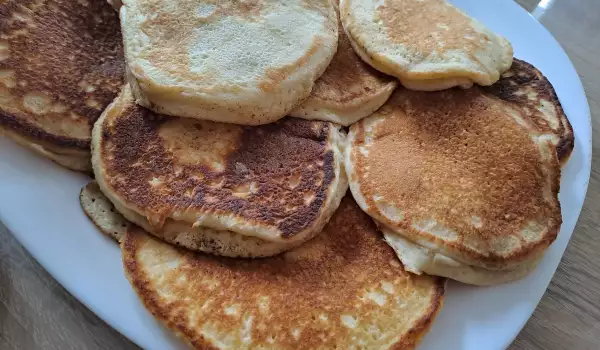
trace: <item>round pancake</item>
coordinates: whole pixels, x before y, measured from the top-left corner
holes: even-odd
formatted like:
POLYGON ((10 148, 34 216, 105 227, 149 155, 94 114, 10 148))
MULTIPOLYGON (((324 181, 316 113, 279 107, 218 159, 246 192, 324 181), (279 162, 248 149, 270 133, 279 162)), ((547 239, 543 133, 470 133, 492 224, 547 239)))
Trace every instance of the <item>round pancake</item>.
POLYGON ((303 241, 319 232, 337 207, 347 188, 347 181, 343 167, 343 157, 339 148, 343 135, 337 126, 331 123, 289 118, 268 125, 253 127, 158 115, 136 104, 128 88, 124 88, 120 96, 106 110, 96 124, 93 133, 92 161, 96 178, 101 189, 123 214, 127 215, 122 208, 138 213, 147 220, 152 232, 159 232, 168 219, 186 223, 188 227, 204 227, 220 230, 229 230, 245 236, 252 236, 268 241, 284 243, 303 241))
POLYGON ((420 274, 424 273, 435 276, 440 276, 450 278, 463 283, 474 285, 485 286, 501 284, 517 280, 527 275, 535 269, 543 256, 543 253, 511 269, 499 270, 491 270, 466 264, 451 258, 427 248, 411 242, 402 236, 384 227, 380 227, 387 243, 392 247, 403 264, 406 271, 413 273, 420 274))
POLYGON ((561 214, 558 199, 560 169, 555 150, 547 136, 539 132, 533 123, 517 109, 499 99, 487 96, 479 88, 466 90, 456 89, 432 93, 415 92, 404 89, 398 90, 379 111, 351 127, 345 156, 346 168, 349 175, 351 191, 362 209, 393 231, 415 243, 467 264, 492 269, 505 269, 518 266, 530 260, 550 245, 555 239, 561 224, 561 214))
POLYGON ((537 69, 533 65, 515 58, 510 69, 504 73, 499 81, 491 86, 483 88, 485 92, 521 108, 523 112, 536 126, 542 132, 552 136, 551 141, 556 147, 560 164, 565 165, 574 147, 574 134, 570 123, 562 107, 554 88, 547 78, 537 69))
POLYGON ((385 103, 398 84, 396 79, 385 75, 374 69, 367 64, 356 54, 343 30, 341 22, 338 22, 339 39, 337 52, 324 74, 317 80, 310 96, 298 107, 292 111, 289 115, 300 118, 330 121, 344 126, 348 126, 369 115, 375 111, 385 103))
POLYGON ((64 166, 76 170, 90 170, 89 153, 92 126, 103 110, 116 96, 123 82, 124 72, 124 61, 118 17, 107 3, 102 1, 93 1, 84 6, 77 2, 49 0, 45 1, 17 1, 11 0, 0 3, 0 130, 5 135, 64 166))
MULTIPOLYGON (((303 241, 285 243, 265 241, 254 237, 248 237, 229 231, 222 231, 201 227, 194 228, 183 223, 169 220, 160 231, 151 233, 155 236, 168 243, 192 250, 222 256, 232 257, 253 258, 272 256, 288 250, 305 242, 303 241)), ((123 208, 117 209, 101 191, 96 182, 91 182, 82 189, 80 195, 80 205, 86 214, 102 233, 114 239, 118 242, 122 241, 132 222, 141 227, 151 228, 146 219, 134 212, 123 208), (122 215, 120 211, 126 214, 130 221, 122 215)))
POLYGON ((369 64, 380 71, 398 78, 405 87, 414 90, 432 91, 446 89, 454 86, 469 87, 476 83, 482 85, 491 85, 499 79, 501 73, 507 70, 511 65, 513 52, 511 44, 504 38, 487 29, 483 24, 468 16, 444 0, 388 0, 380 1, 358 0, 340 0, 340 14, 344 29, 357 53, 369 64))
POLYGON ((156 0, 124 0, 120 12, 129 71, 129 80, 137 103, 163 114, 239 124, 253 125, 264 124, 280 119, 310 95, 314 83, 325 70, 336 52, 338 36, 335 11, 329 0, 310 1, 294 0, 210 1, 182 0, 175 2, 156 0))
POLYGON ((290 349, 344 349, 353 347, 380 349, 393 348, 412 349, 428 329, 442 304, 445 279, 423 275, 418 276, 405 272, 392 251, 383 241, 373 222, 358 208, 351 198, 347 197, 322 233, 300 247, 276 257, 256 260, 223 258, 187 252, 162 243, 138 229, 129 231, 122 246, 124 267, 128 278, 146 308, 170 329, 196 348, 240 349, 259 348, 290 349))

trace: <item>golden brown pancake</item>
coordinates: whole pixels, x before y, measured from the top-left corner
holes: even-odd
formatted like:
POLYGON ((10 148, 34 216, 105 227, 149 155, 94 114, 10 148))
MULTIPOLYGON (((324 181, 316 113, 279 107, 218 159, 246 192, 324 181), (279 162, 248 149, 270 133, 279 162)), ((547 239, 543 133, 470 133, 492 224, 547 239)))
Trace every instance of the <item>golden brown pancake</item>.
POLYGON ((331 123, 290 118, 259 127, 251 127, 159 115, 136 104, 127 87, 98 121, 93 132, 93 167, 99 186, 125 217, 155 234, 174 233, 173 226, 180 225, 179 232, 200 228, 230 231, 239 235, 282 244, 301 243, 318 233, 337 207, 347 188, 340 145, 343 135, 337 126, 331 123))
POLYGON ((433 93, 412 92, 406 89, 398 90, 378 112, 352 126, 349 134, 345 160, 353 194, 362 208, 387 228, 410 241, 463 263, 493 270, 511 269, 537 259, 555 239, 561 224, 561 214, 558 199, 560 169, 554 146, 527 116, 503 100, 488 96, 476 88, 467 90, 456 89, 433 93))
POLYGON ((129 231, 122 246, 124 267, 128 278, 146 308, 176 334, 198 349, 238 349, 261 348, 290 349, 346 349, 355 346, 367 349, 386 349, 391 348, 412 349, 427 331, 442 304, 445 279, 423 275, 418 276, 405 272, 392 251, 385 243, 370 218, 361 211, 351 198, 346 197, 322 233, 300 247, 273 258, 255 260, 222 258, 184 251, 162 243, 139 229, 129 231))
POLYGON ((90 170, 89 153, 92 126, 103 110, 116 96, 123 82, 124 62, 118 16, 106 1, 73 1, 35 0, 15 1, 11 0, 0 3, 0 127, 6 135, 50 158, 74 170, 90 170))
POLYGON ((344 32, 339 17, 339 9, 335 0, 338 17, 338 47, 337 52, 327 69, 315 83, 310 96, 298 107, 292 111, 289 115, 301 118, 331 121, 341 125, 348 126, 369 115, 383 105, 398 85, 397 80, 376 70, 363 61, 355 52, 347 36, 344 32))
POLYGON ((461 11, 446 0, 341 0, 340 13, 343 26, 354 48, 364 61, 380 71, 398 78, 405 88, 422 91, 436 91, 458 86, 469 88, 475 83, 487 86, 496 82, 502 73, 510 67, 513 55, 512 46, 505 38, 491 31, 480 22, 461 11))
POLYGON ((502 74, 501 79, 496 83, 483 89, 484 91, 522 109, 524 113, 536 126, 543 133, 554 135, 552 142, 556 145, 558 157, 562 165, 565 165, 574 147, 574 134, 570 123, 562 107, 554 88, 547 78, 537 69, 533 65, 518 59, 514 59, 510 70, 502 74))

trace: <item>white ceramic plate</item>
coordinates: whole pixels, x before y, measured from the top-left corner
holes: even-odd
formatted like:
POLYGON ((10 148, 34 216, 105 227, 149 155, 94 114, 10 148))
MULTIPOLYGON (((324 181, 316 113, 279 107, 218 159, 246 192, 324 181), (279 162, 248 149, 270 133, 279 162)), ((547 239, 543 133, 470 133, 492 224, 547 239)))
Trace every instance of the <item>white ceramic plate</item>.
MULTIPOLYGON (((124 277, 119 250, 116 244, 100 234, 81 211, 78 201, 79 189, 90 180, 82 175, 65 170, 37 156, 5 139, 0 139, 0 218, 33 256, 71 293, 106 322, 143 348, 164 350, 181 348, 181 343, 160 326, 141 305, 124 277)), ((458 6, 496 31, 506 36, 514 44, 515 56, 535 65, 547 76, 554 86, 574 129, 576 138, 575 150, 563 173, 560 197, 564 222, 557 240, 551 247, 538 268, 529 277, 514 283, 495 287, 481 288, 449 283, 445 305, 422 344, 420 349, 500 349, 508 346, 531 315, 547 287, 554 273, 572 233, 585 197, 591 165, 591 125, 589 109, 581 83, 573 66, 560 46, 542 26, 511 0, 453 0, 458 6)))

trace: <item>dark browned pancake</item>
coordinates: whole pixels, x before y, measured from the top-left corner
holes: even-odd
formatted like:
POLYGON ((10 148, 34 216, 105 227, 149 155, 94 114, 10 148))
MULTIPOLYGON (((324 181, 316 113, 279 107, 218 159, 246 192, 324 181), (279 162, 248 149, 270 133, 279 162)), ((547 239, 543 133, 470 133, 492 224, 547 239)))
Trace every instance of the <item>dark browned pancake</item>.
POLYGON ((89 153, 92 126, 103 110, 116 96, 123 82, 124 70, 124 60, 118 15, 106 1, 96 0, 70 1, 44 0, 0 1, 0 132, 12 137, 64 165, 79 170, 90 170, 89 153))
POLYGON ((566 163, 574 147, 574 135, 573 130, 551 83, 541 72, 532 65, 519 59, 514 59, 510 70, 502 74, 501 79, 490 87, 483 87, 484 91, 523 109, 524 113, 538 128, 543 133, 553 135, 552 142, 556 146, 558 157, 562 165, 566 163))
POLYGON ((240 235, 283 244, 303 241, 318 233, 337 207, 348 186, 339 145, 342 137, 338 126, 330 123, 289 118, 267 125, 252 127, 159 115, 136 104, 128 87, 123 92, 98 120, 93 133, 93 167, 99 186, 120 212, 131 220, 156 234, 163 235, 165 227, 171 227, 174 221, 185 224, 187 230, 203 227, 218 230, 228 230, 240 235))
POLYGON ((261 259, 232 259, 194 253, 173 247, 153 238, 142 230, 134 228, 128 232, 122 245, 123 263, 128 278, 146 308, 169 328, 197 349, 349 349, 354 346, 366 349, 412 349, 428 330, 443 301, 445 279, 415 275, 405 272, 393 252, 385 243, 373 223, 348 196, 344 200, 321 234, 303 245, 276 257, 261 259))

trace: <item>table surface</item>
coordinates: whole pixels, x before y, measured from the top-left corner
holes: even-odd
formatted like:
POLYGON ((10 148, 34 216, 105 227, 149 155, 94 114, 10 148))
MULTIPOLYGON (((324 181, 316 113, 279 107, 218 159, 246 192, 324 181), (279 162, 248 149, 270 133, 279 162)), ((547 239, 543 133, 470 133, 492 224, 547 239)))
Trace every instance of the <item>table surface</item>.
MULTIPOLYGON (((15 240, 0 222, 0 349, 61 349, 139 349, 135 345, 107 325, 61 287, 15 240)), ((558 269, 546 293, 534 314, 510 349, 598 349, 600 345, 600 208, 600 137, 593 141, 593 164, 587 197, 574 234, 558 269)), ((600 0, 516 0, 536 17, 556 38, 566 50, 582 79, 591 108, 594 134, 600 130, 600 0)))

